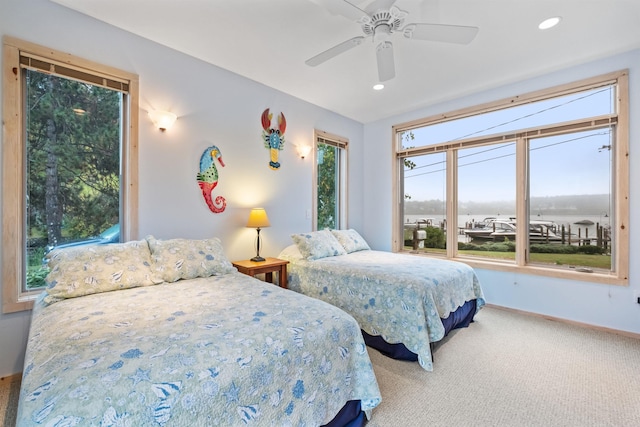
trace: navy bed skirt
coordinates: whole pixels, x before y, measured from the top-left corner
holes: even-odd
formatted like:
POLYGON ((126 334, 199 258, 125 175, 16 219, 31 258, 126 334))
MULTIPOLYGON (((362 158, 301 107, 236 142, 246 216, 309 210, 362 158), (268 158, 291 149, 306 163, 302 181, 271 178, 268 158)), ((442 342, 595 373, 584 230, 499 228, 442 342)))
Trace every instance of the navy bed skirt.
POLYGON ((343 408, 339 412, 332 421, 322 427, 362 427, 368 422, 365 414, 361 409, 361 404, 359 400, 352 400, 347 402, 343 408))
MULTIPOLYGON (((402 343, 390 344, 379 336, 373 336, 362 330, 365 343, 369 346, 379 351, 383 354, 391 358, 400 360, 417 361, 419 357, 404 346, 402 343)), ((445 337, 452 329, 467 327, 473 320, 476 310, 476 299, 466 302, 454 312, 450 314, 448 318, 442 320, 445 330, 445 337)))

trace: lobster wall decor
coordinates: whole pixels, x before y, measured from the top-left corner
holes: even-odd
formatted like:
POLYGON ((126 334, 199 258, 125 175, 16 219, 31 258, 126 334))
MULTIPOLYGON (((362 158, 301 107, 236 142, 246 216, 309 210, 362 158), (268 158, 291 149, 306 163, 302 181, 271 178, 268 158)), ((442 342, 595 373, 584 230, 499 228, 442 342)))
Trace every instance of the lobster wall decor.
POLYGON ((263 130, 262 135, 265 147, 270 150, 270 158, 269 167, 274 170, 277 170, 280 166, 279 159, 279 151, 283 149, 285 141, 284 136, 286 128, 286 120, 284 115, 282 112, 278 117, 278 128, 272 128, 271 123, 273 115, 269 112, 269 107, 263 111, 261 119, 263 130))
POLYGON ((221 196, 217 196, 214 203, 212 192, 218 184, 218 172, 214 160, 218 161, 223 168, 225 165, 222 159, 220 151, 218 147, 213 144, 204 151, 200 159, 200 169, 197 175, 197 180, 205 201, 212 213, 220 213, 224 211, 226 207, 226 199, 221 196))

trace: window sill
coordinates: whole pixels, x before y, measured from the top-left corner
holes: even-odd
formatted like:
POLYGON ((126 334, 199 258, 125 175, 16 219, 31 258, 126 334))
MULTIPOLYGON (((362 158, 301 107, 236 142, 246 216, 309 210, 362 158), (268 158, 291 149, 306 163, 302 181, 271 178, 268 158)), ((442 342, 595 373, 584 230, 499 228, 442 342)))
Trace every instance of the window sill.
POLYGON ((35 301, 42 291, 35 292, 27 292, 23 293, 18 296, 17 301, 10 299, 3 301, 2 311, 4 315, 5 314, 31 310, 35 301))
POLYGON ((424 254, 415 254, 408 251, 401 251, 405 254, 419 256, 425 256, 434 258, 445 259, 464 263, 474 268, 515 273, 520 274, 534 275, 569 280, 603 284, 621 286, 629 286, 628 277, 620 277, 612 273, 598 271, 588 272, 580 271, 567 266, 549 267, 545 267, 538 265, 530 265, 520 266, 510 262, 494 260, 488 260, 469 257, 463 257, 447 258, 443 256, 424 254))

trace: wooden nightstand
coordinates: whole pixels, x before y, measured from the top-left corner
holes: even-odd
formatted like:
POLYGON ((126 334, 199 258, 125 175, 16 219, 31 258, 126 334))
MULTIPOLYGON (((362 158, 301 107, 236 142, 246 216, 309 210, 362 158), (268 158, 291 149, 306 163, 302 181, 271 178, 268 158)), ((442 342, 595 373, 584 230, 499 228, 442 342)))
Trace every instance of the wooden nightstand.
POLYGON ((288 261, 276 258, 266 258, 265 261, 257 262, 246 260, 232 262, 233 266, 237 268, 239 272, 251 276, 255 276, 256 274, 265 273, 265 281, 272 283, 273 279, 273 272, 277 272, 279 285, 281 287, 287 289, 287 267, 288 261))

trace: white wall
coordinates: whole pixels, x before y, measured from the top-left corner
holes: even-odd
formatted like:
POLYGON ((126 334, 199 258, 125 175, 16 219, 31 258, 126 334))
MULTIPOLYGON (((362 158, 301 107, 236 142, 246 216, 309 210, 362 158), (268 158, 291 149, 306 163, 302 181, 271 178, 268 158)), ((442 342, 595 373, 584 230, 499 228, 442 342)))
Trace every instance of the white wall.
POLYGON ((640 257, 640 228, 637 221, 640 213, 640 161, 638 141, 640 137, 640 122, 637 110, 640 105, 640 49, 606 59, 513 84, 442 104, 382 120, 365 125, 365 189, 364 210, 366 214, 363 231, 369 238, 371 245, 378 249, 390 250, 392 231, 391 219, 393 206, 391 192, 393 179, 391 175, 392 159, 392 142, 391 125, 517 95, 622 69, 630 69, 630 108, 631 114, 630 137, 630 241, 629 253, 630 263, 629 287, 612 286, 485 270, 477 270, 488 302, 493 304, 629 332, 640 333, 640 305, 634 301, 633 292, 640 292, 640 265, 636 262, 640 257))
MULTIPOLYGON (((245 259, 254 255, 255 230, 244 228, 250 207, 264 206, 267 210, 272 227, 262 230, 263 244, 262 255, 275 256, 290 243, 289 234, 311 230, 311 221, 305 214, 312 206, 312 165, 309 157, 302 159, 296 154, 295 144, 312 144, 314 128, 349 138, 349 227, 362 227, 363 125, 229 72, 151 42, 45 0, 0 0, 0 34, 15 37, 138 74, 140 78, 140 175, 139 214, 140 238, 150 233, 159 238, 185 237, 192 238, 221 237, 229 259, 245 259), (206 206, 196 181, 200 155, 212 143, 220 148, 226 167, 218 167, 219 183, 213 194, 224 196, 228 202, 225 212, 213 215, 206 206), (269 152, 261 142, 261 113, 269 107, 275 118, 283 111, 287 121, 285 149, 280 152, 281 169, 274 171, 268 168, 269 152), (164 134, 154 128, 146 113, 148 108, 167 109, 180 116, 174 127, 164 134)), ((21 372, 31 312, 0 314, 0 377, 21 372)))

